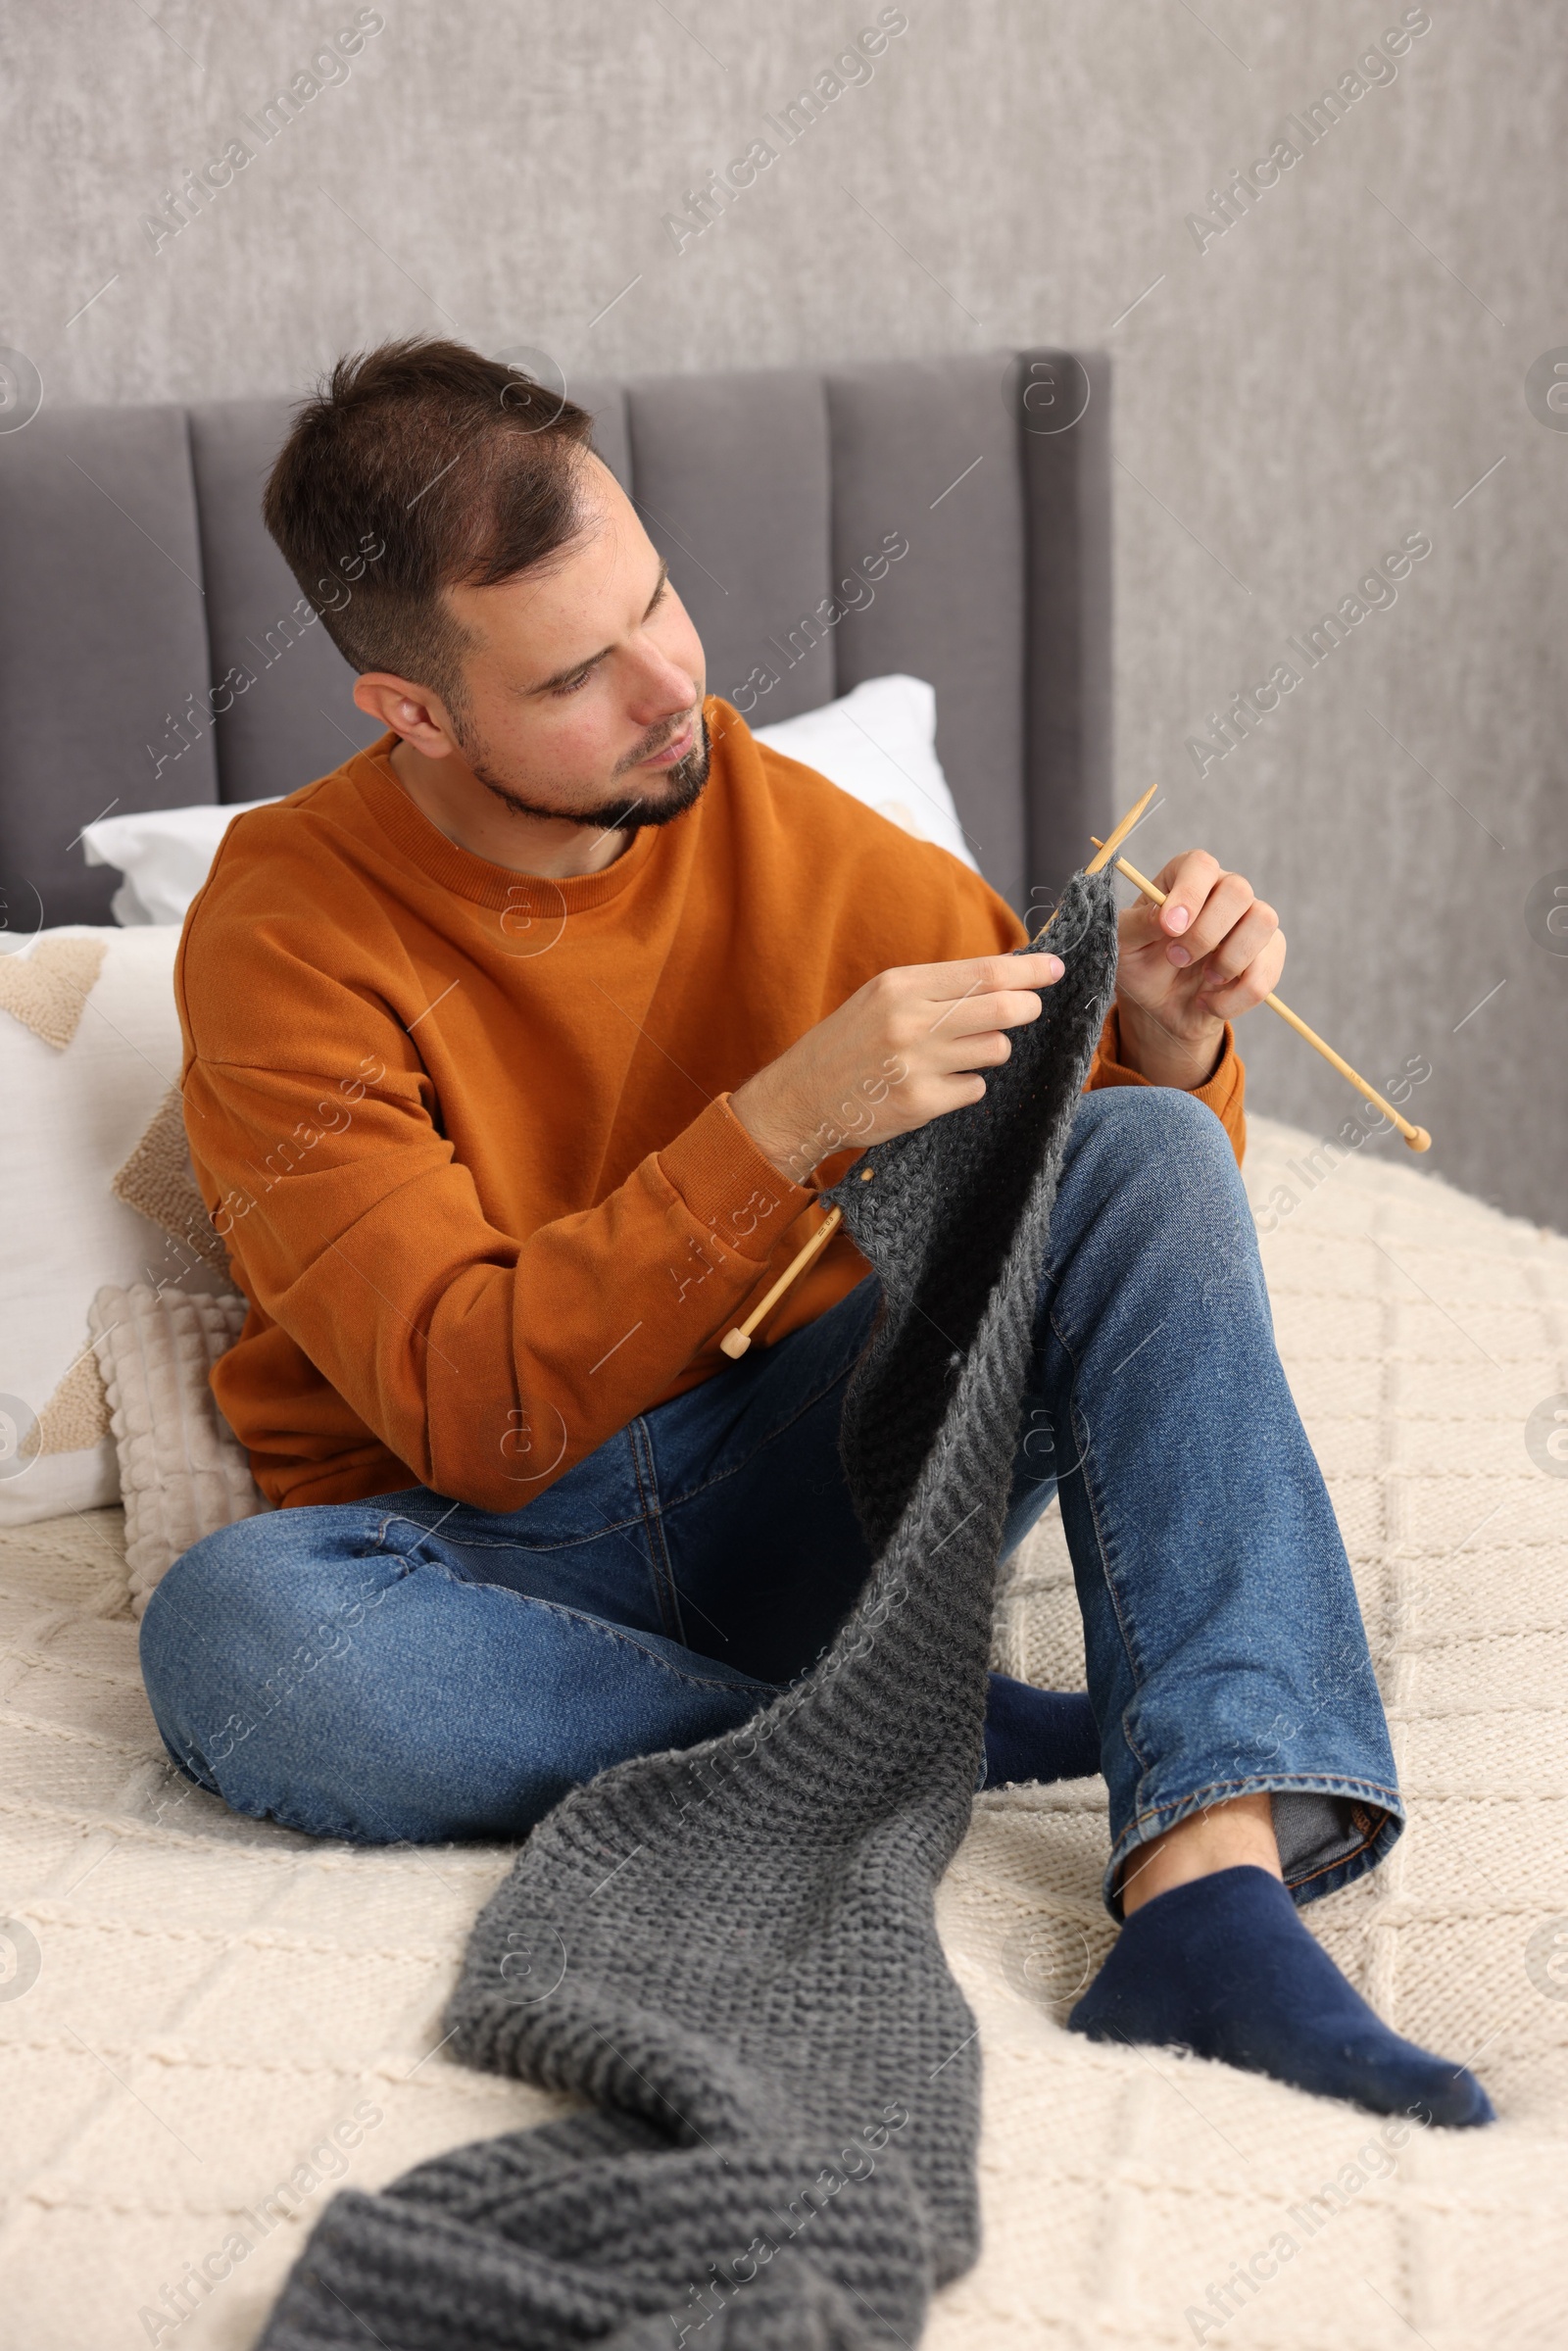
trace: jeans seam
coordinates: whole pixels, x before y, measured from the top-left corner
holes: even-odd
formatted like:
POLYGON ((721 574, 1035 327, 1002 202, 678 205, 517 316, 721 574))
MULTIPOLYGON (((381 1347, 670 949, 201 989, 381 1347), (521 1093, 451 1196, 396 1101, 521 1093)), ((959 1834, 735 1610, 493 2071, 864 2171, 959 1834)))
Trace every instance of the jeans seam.
POLYGON ((655 1592, 661 1622, 666 1636, 687 1646, 678 1592, 663 1530, 651 1440, 644 1415, 635 1415, 625 1430, 642 1509, 642 1524, 647 1535, 649 1571, 655 1592), (644 1451, 648 1454, 645 1483, 644 1451))
POLYGON ((699 1484, 667 1497, 664 1508, 672 1509, 695 1498, 737 1474, 769 1445, 773 1444, 836 1386, 848 1378, 857 1356, 833 1373, 795 1405, 787 1418, 781 1421, 743 1457, 699 1484))
MULTIPOLYGON (((1077 1466, 1082 1476, 1084 1493, 1093 1527, 1101 1574, 1114 1615, 1136 1694, 1141 1691, 1144 1676, 1131 1627, 1123 1613, 1120 1596, 1111 1575, 1106 1542, 1091 1474, 1091 1435, 1085 1422, 1077 1466)), ((1078 1359, 1053 1309, 1048 1309, 1047 1320, 1072 1369, 1069 1428, 1077 1414, 1078 1359)), ((1150 1761, 1134 1739, 1123 1709, 1117 1723, 1121 1734, 1142 1774, 1150 1770, 1150 1761)))
MULTIPOLYGON (((514 1592, 514 1596, 526 1606, 546 1609, 570 1621, 588 1631, 634 1649, 648 1662, 660 1668, 672 1678, 690 1687, 741 1693, 750 1690, 772 1696, 776 1687, 746 1676, 741 1682, 688 1673, 662 1656, 634 1635, 609 1621, 547 1599, 514 1592)), ((494 1588, 511 1592, 510 1587, 494 1588)))
MULTIPOLYGON (((494 1548, 504 1550, 518 1549, 540 1554, 581 1546, 597 1542, 603 1534, 623 1532, 644 1524, 644 1514, 638 1514, 555 1541, 531 1542, 515 1539, 502 1540, 465 1534, 451 1539, 455 1547, 466 1549, 494 1548)), ((408 1517, 403 1513, 393 1513, 379 1524, 375 1539, 377 1548, 383 1546, 387 1527, 400 1522, 418 1527, 422 1535, 433 1534, 438 1529, 408 1517)))
MULTIPOLYGON (((638 1650, 640 1654, 678 1680, 694 1688, 732 1690, 739 1686, 732 1681, 685 1673, 653 1650, 633 1634, 624 1631, 610 1622, 538 1595, 518 1592, 514 1587, 504 1585, 486 1585, 485 1589, 507 1592, 522 1605, 546 1609, 638 1650)), ((386 1528, 406 1515, 392 1512, 382 1521, 378 1531, 378 1541, 384 1538, 386 1528)), ((744 1677, 746 1687, 771 1693, 775 1686, 744 1677)), ((443 1574, 450 1574, 438 1561, 426 1559, 416 1563, 443 1574)), ((414 1573, 416 1562, 405 1562, 414 1573)), ((452 1578, 458 1582, 468 1582, 464 1578, 452 1578)))
MULTIPOLYGON (((486 1585, 476 1588, 502 1592, 522 1607, 550 1611, 588 1632, 636 1650, 646 1661, 688 1687, 724 1691, 754 1690, 769 1697, 776 1693, 776 1686, 746 1675, 738 1680, 688 1673, 649 1646, 646 1639, 602 1617, 533 1593, 524 1593, 508 1585, 486 1585)), ((425 1561, 418 1564, 441 1575, 450 1573, 439 1562, 425 1561)), ((469 1579, 454 1578, 455 1582, 466 1584, 469 1579)))

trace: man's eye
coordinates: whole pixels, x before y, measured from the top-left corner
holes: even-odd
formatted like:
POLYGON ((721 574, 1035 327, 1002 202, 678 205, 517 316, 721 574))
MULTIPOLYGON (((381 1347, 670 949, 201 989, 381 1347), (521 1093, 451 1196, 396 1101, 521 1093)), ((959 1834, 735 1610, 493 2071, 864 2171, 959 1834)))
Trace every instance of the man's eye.
POLYGON ((553 688, 553 694, 558 697, 564 697, 573 694, 586 684, 593 673, 591 669, 587 669, 574 678, 553 688))

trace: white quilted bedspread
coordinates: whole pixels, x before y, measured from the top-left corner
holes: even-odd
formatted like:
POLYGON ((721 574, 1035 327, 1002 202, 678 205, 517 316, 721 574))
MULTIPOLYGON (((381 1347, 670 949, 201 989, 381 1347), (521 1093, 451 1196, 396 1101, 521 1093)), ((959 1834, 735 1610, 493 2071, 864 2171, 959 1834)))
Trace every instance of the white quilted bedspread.
MULTIPOLYGON (((985 2054, 984 2258, 936 2307, 927 2351, 1234 2343, 1254 2351, 1554 2351, 1568 2339, 1568 1483, 1526 1450, 1527 1416, 1568 1386, 1568 1244, 1449 1191, 1379 1142, 1312 1186, 1286 1170, 1309 1139, 1256 1120, 1247 1177, 1259 1203, 1283 1181, 1303 1198, 1263 1243, 1283 1357, 1332 1489, 1359 1586, 1413 1821, 1386 1868, 1308 1913, 1340 1964, 1400 2030, 1477 2067, 1502 2116, 1487 2133, 1414 2133, 1396 2159, 1356 2164, 1372 2127, 1353 2111, 1170 2052, 1108 2052, 1065 2034, 1059 2018, 1110 1935, 1097 1893, 1105 1842, 1100 1783, 985 1795, 939 1902, 949 1955, 980 2021, 985 2054)), ((119 1511, 100 1511, 0 1536, 0 2335, 32 2351, 126 2351, 150 2341, 208 2351, 250 2346, 287 2267, 340 2178, 372 2186, 442 2147, 545 2118, 558 2102, 447 2062, 438 2017, 475 1909, 509 1865, 499 1846, 356 1851, 234 1817, 167 1767, 140 1687, 119 1511)), ((1043 1684, 1082 1686, 1081 1638, 1055 1511, 1018 1554, 999 1614, 997 1663, 1043 1684)))

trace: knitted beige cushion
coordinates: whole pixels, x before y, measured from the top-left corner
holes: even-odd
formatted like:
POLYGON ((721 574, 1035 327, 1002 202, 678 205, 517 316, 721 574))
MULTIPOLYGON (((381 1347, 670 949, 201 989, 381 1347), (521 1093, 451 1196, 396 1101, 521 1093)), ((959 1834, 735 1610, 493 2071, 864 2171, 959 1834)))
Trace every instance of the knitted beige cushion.
POLYGON ((114 1194, 189 1250, 193 1256, 231 1282, 225 1246, 213 1226, 192 1173, 179 1088, 172 1085, 132 1152, 115 1174, 111 1188, 114 1194))
POLYGON ((30 953, 9 953, 0 961, 0 1005, 56 1051, 63 1053, 75 1036, 86 1003, 99 976, 107 950, 103 939, 74 934, 61 937, 40 936, 30 953))
POLYGON ((187 1294, 136 1284, 125 1290, 106 1285, 94 1298, 89 1322, 111 1412, 125 1517, 125 1551, 133 1610, 139 1617, 153 1589, 172 1560, 204 1535, 268 1507, 251 1475, 246 1454, 219 1411, 208 1381, 212 1365, 238 1338, 247 1310, 243 1298, 187 1294))

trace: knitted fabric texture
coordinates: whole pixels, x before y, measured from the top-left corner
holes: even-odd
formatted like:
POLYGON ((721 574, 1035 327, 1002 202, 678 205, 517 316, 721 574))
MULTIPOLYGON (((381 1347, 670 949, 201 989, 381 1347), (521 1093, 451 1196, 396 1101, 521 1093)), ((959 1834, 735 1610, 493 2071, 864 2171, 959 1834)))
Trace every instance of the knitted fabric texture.
POLYGON ((855 1505, 878 1557, 858 1603, 818 1664, 741 1729, 693 1748, 632 1759, 573 1791, 533 1834, 476 1923, 447 2016, 451 2053, 469 2064, 582 2096, 596 2110, 471 2144, 418 2166, 378 2193, 340 2192, 318 2223, 262 2335, 263 2351, 379 2342, 389 2351, 470 2345, 662 2351, 698 2339, 726 2351, 835 2351, 918 2338, 933 2292, 976 2259, 977 2028, 942 1957, 933 1891, 968 1826, 981 1750, 994 1588, 1053 1202, 1067 1133, 1113 986, 1117 930, 1107 876, 1070 882, 1050 940, 1067 966, 977 1103, 870 1150, 830 1195, 882 1284, 878 1319, 847 1389, 840 1443, 855 1505))

